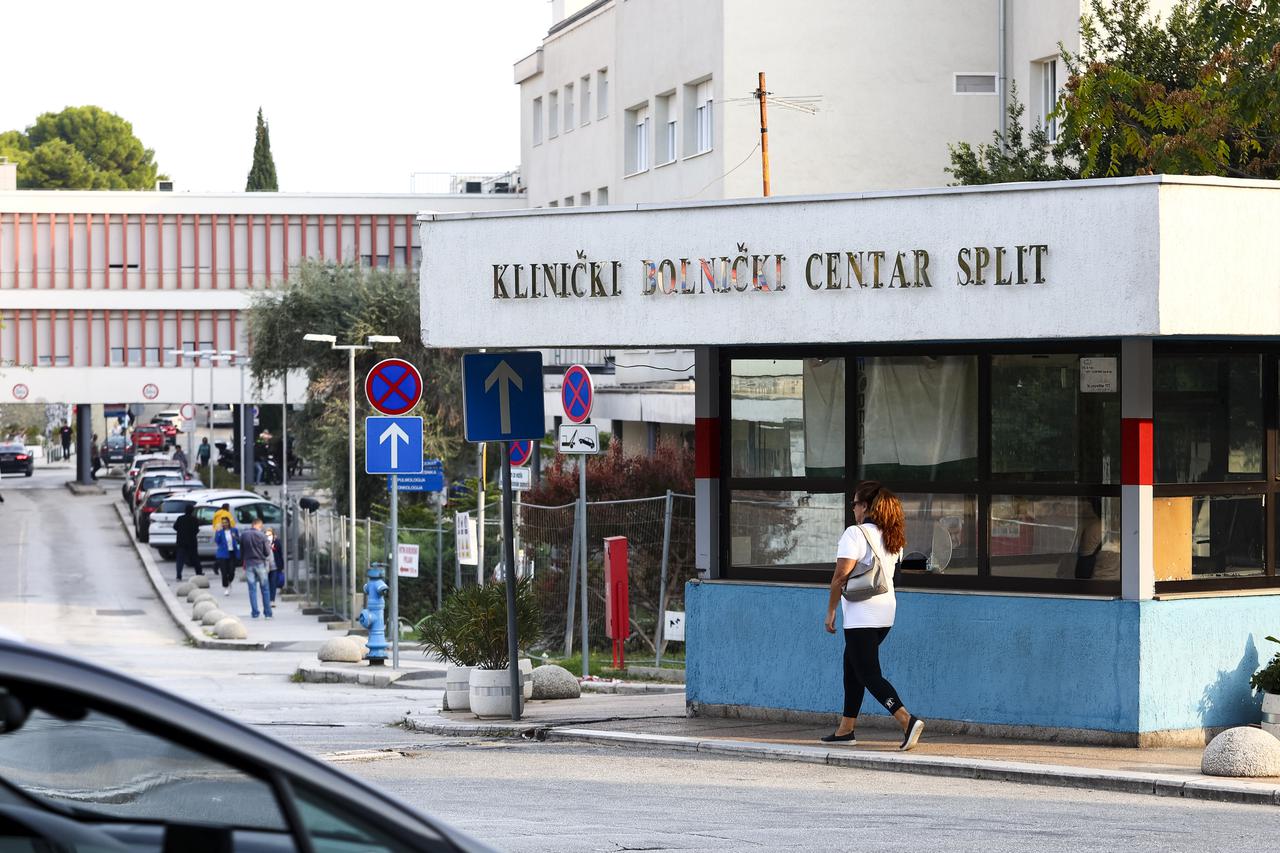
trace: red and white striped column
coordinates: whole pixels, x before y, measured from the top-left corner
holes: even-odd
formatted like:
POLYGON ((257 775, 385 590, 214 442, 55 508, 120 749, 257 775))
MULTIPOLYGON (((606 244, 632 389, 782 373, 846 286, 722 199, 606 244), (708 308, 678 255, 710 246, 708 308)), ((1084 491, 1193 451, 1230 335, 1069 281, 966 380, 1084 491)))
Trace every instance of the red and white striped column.
POLYGON ((695 347, 695 531, 695 564, 701 579, 714 579, 721 576, 721 551, 719 542, 720 520, 720 470, 719 353, 716 347, 695 347))
POLYGON ((1127 600, 1150 600, 1154 595, 1153 454, 1153 373, 1152 340, 1148 338, 1125 338, 1121 344, 1121 407, 1122 429, 1121 458, 1121 533, 1122 597, 1127 600))

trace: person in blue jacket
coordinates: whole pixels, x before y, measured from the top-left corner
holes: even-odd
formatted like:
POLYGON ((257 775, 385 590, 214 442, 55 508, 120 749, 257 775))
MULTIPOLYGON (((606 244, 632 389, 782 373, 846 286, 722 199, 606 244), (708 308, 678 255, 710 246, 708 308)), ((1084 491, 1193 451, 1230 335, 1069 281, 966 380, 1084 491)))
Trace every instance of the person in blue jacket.
POLYGON ((220 574, 225 596, 229 596, 231 585, 234 581, 236 568, 240 561, 240 544, 238 531, 231 525, 230 518, 224 516, 221 520, 221 527, 215 533, 214 539, 215 545, 215 564, 220 574))

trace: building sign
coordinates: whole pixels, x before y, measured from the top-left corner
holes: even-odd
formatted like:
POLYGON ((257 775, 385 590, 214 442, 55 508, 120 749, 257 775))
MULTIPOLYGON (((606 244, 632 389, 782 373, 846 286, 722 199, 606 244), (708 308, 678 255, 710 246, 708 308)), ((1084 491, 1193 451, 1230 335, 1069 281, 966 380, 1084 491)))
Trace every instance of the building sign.
POLYGON ((417 578, 419 574, 419 546, 415 544, 409 544, 397 543, 397 564, 399 577, 406 577, 417 578))
POLYGON ((1118 389, 1118 374, 1117 359, 1113 357, 1081 357, 1079 370, 1080 392, 1085 393, 1116 393, 1118 389))

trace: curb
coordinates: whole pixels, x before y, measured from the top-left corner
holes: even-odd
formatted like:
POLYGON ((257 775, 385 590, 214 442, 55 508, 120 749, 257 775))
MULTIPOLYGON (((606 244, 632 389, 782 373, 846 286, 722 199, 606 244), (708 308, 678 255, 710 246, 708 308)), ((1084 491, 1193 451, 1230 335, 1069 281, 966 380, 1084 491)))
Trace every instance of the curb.
POLYGON ((122 506, 116 502, 112 502, 125 534, 134 549, 157 596, 177 626, 197 648, 223 650, 264 650, 270 647, 268 642, 257 642, 250 640, 231 640, 213 639, 203 633, 174 600, 167 585, 161 576, 148 547, 136 541, 122 506))
POLYGON ((639 695, 650 694, 662 694, 685 693, 685 684, 677 683, 607 682, 580 681, 581 692, 586 693, 639 695))
POLYGON ((390 670, 379 671, 367 666, 357 669, 326 667, 321 664, 305 661, 300 663, 294 674, 299 675, 304 683, 335 683, 356 684, 378 688, 388 687, 399 681, 408 672, 403 670, 398 672, 390 670))
POLYGON ((1165 774, 1134 771, 1112 771, 1071 766, 937 756, 915 756, 893 753, 860 753, 799 745, 782 745, 765 742, 717 740, 682 736, 629 733, 589 729, 548 727, 534 734, 545 741, 586 743, 603 746, 664 749, 857 768, 871 770, 1117 792, 1245 804, 1280 805, 1280 787, 1232 780, 1211 780, 1196 774, 1165 774))
POLYGON ((89 496, 104 495, 106 492, 100 485, 96 484, 84 485, 75 480, 71 480, 64 483, 67 489, 75 496, 89 496))

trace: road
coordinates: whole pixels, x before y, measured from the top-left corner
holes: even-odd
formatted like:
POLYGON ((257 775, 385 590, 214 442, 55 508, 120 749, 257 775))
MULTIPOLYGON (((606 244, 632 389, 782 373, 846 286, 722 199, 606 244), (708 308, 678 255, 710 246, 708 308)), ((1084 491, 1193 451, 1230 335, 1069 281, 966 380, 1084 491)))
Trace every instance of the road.
POLYGON ((124 536, 111 502, 119 497, 108 479, 104 497, 74 498, 62 485, 71 472, 42 470, 30 479, 6 477, 0 485, 7 502, 0 506, 0 626, 144 678, 242 720, 381 786, 386 791, 510 851, 710 850, 715 851, 806 850, 1075 851, 1079 850, 1194 851, 1265 849, 1280 830, 1280 809, 975 781, 656 751, 633 751, 556 743, 440 739, 390 725, 406 713, 439 705, 440 690, 290 683, 289 675, 312 647, 263 652, 219 652, 189 648, 161 609, 124 536))

